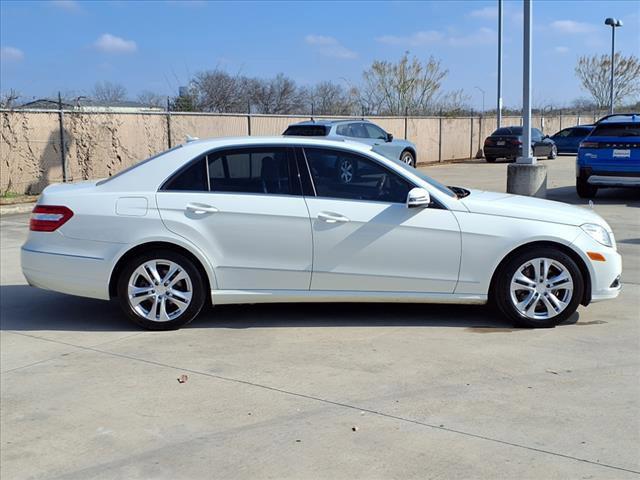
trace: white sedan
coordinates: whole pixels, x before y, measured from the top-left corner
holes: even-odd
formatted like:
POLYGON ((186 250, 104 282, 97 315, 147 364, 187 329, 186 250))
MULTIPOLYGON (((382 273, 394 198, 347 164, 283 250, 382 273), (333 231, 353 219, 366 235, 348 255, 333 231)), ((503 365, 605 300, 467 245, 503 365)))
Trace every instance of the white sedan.
POLYGON ((251 137, 193 141, 151 158, 108 179, 46 187, 32 213, 29 238, 21 250, 23 272, 30 285, 64 293, 106 300, 116 297, 129 319, 148 329, 175 329, 193 320, 205 305, 272 302, 407 302, 483 304, 491 301, 511 322, 524 327, 551 327, 568 318, 580 304, 615 298, 620 292, 621 261, 610 226, 592 210, 528 197, 443 186, 412 167, 384 158, 361 144, 316 139, 251 137))

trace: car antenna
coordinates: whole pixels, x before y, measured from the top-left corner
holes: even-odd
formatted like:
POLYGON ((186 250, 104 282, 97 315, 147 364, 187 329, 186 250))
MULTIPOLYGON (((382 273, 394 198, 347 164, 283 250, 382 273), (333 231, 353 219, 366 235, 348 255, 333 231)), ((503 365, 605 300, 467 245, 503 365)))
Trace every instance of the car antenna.
POLYGON ((195 141, 200 139, 197 137, 191 137, 190 135, 186 135, 185 141, 188 143, 195 141))

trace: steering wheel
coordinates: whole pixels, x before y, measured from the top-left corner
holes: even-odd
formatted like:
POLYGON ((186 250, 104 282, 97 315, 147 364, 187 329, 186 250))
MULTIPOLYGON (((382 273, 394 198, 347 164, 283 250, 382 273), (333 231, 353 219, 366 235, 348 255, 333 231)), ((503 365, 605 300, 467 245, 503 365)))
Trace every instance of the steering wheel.
POLYGON ((380 178, 377 183, 376 190, 377 188, 377 197, 381 197, 384 192, 386 185, 387 187, 388 180, 388 176, 385 172, 380 178))

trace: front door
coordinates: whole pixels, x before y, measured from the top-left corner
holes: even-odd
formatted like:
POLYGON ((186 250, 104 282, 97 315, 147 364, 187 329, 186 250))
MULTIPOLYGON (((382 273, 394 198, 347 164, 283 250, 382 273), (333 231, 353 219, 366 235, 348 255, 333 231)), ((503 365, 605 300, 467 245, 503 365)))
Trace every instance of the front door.
POLYGON ((317 196, 306 197, 313 229, 313 270, 311 290, 453 293, 457 281, 461 250, 461 234, 456 220, 451 212, 434 204, 427 208, 406 208, 407 193, 413 186, 399 175, 370 158, 337 149, 321 148, 304 148, 317 196), (351 181, 343 182, 339 171, 333 171, 327 166, 342 165, 347 161, 354 164, 356 173, 351 181))
POLYGON ((229 290, 266 289, 309 290, 311 275, 312 251, 311 229, 307 208, 302 196, 296 167, 290 148, 269 146, 219 150, 203 156, 167 182, 157 194, 158 207, 163 221, 168 229, 197 245, 209 258, 214 267, 219 289, 229 290))

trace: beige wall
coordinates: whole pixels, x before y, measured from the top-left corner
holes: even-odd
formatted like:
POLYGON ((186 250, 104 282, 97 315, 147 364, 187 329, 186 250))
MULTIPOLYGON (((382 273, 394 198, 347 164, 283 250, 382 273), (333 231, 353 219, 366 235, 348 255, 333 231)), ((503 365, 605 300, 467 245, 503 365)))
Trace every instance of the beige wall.
MULTIPOLYGON (((252 135, 281 135, 289 124, 310 119, 302 116, 233 115, 199 114, 171 114, 169 120, 166 115, 141 114, 64 112, 65 151, 67 160, 67 180, 72 181, 105 177, 168 148, 169 144, 168 127, 170 126, 172 145, 184 143, 188 135, 199 138, 248 135, 250 126, 252 135)), ((55 113, 5 111, 1 113, 0 164, 0 193, 39 193, 47 184, 63 181, 60 144, 59 115, 55 113)), ((369 118, 399 139, 406 137, 416 145, 419 163, 425 163, 462 159, 476 156, 484 140, 496 127, 496 118, 435 118, 374 117, 369 118)), ((544 126, 540 117, 533 117, 533 125, 548 134, 578 123, 592 123, 592 115, 579 116, 544 117, 544 126)), ((521 125, 521 117, 503 117, 503 126, 521 125)))

